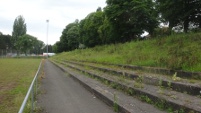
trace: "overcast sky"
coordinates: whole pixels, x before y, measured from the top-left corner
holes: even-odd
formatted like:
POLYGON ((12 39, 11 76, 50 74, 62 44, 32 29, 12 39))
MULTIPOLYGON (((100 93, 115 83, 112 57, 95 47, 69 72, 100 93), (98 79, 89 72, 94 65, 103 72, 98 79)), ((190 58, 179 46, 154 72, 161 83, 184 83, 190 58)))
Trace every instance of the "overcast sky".
POLYGON ((106 6, 105 0, 0 0, 0 31, 4 34, 8 34, 12 35, 13 24, 16 17, 20 15, 24 17, 26 25, 27 25, 27 34, 29 34, 36 37, 40 40, 42 40, 46 45, 47 41, 47 24, 46 20, 48 19, 49 21, 48 44, 52 44, 53 45, 57 40, 58 42, 61 35, 61 33, 66 25, 73 22, 77 19, 81 20, 85 18, 89 13, 96 11, 97 8, 100 7, 102 8, 106 6))

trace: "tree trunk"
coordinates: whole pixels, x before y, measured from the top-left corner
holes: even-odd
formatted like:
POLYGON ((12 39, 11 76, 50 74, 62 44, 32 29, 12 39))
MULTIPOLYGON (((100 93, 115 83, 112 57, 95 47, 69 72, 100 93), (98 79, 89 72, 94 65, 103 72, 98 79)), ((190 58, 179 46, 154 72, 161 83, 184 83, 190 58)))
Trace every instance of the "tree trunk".
POLYGON ((184 22, 184 32, 187 33, 188 31, 189 24, 189 20, 187 18, 184 22))
POLYGON ((171 35, 172 31, 172 29, 174 26, 175 25, 173 21, 169 21, 169 26, 167 34, 170 35, 171 35))
POLYGON ((200 20, 199 27, 201 30, 201 22, 200 20))

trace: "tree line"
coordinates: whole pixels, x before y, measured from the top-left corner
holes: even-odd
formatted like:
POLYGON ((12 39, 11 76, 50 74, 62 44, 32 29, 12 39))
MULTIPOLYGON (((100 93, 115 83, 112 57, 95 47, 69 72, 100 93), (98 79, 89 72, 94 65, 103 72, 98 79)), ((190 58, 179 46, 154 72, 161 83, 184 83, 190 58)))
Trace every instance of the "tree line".
MULTIPOLYGON (((0 49, 5 50, 16 50, 18 55, 21 53, 27 55, 27 53, 36 54, 42 54, 45 50, 46 48, 43 41, 39 40, 35 37, 28 34, 26 34, 27 28, 26 30, 26 26, 25 19, 20 14, 15 20, 13 26, 12 36, 10 35, 4 35, 4 34, 0 32, 0 49)), ((52 51, 52 47, 48 46, 50 51, 52 51)))
POLYGON ((97 45, 109 44, 114 43, 122 43, 127 42, 133 40, 138 40, 142 38, 141 36, 144 32, 148 32, 150 36, 164 35, 171 35, 173 27, 179 27, 179 29, 183 29, 184 32, 187 33, 193 29, 201 29, 201 1, 199 0, 138 0, 106 0, 107 6, 101 10, 100 6, 96 11, 89 14, 83 19, 79 21, 77 20, 67 25, 63 31, 59 41, 54 44, 53 47, 54 52, 70 51, 78 48, 93 47, 97 45), (159 27, 161 23, 169 25, 165 28, 159 27))

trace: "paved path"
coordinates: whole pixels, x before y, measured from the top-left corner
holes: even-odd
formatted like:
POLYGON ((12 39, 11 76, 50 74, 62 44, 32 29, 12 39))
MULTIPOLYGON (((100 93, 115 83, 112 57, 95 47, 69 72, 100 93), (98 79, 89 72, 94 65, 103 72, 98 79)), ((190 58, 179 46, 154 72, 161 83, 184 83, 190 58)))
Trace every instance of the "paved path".
POLYGON ((89 92, 85 89, 77 82, 72 79, 69 75, 65 73, 58 68, 49 61, 46 60, 44 69, 45 73, 44 79, 42 79, 41 88, 41 95, 39 95, 38 101, 39 105, 43 108, 45 113, 114 113, 113 108, 108 107, 106 104, 99 100, 95 97, 89 92))

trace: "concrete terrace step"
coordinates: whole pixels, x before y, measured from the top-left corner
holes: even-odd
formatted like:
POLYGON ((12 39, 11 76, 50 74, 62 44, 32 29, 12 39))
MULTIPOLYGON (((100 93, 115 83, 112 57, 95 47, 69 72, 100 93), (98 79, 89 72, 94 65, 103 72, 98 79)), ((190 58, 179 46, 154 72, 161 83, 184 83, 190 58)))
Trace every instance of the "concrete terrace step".
POLYGON ((55 64, 64 71, 68 73, 76 80, 81 84, 88 90, 93 93, 96 97, 103 101, 107 104, 112 107, 115 107, 115 103, 117 105, 116 107, 118 108, 117 112, 122 113, 166 113, 163 111, 159 110, 151 105, 138 100, 139 99, 135 99, 130 96, 126 95, 120 91, 113 89, 95 80, 84 75, 83 74, 63 65, 53 62, 55 64))
POLYGON ((185 78, 194 79, 198 80, 197 79, 201 80, 201 72, 190 72, 179 70, 175 70, 163 68, 155 67, 139 66, 133 65, 119 64, 103 63, 99 63, 91 61, 90 62, 88 61, 76 61, 79 62, 88 63, 99 64, 111 66, 126 68, 126 69, 139 70, 150 73, 161 74, 162 74, 166 75, 171 76, 176 72, 177 72, 177 76, 180 77, 185 78))
MULTIPOLYGON (((164 89, 157 86, 142 84, 143 88, 138 88, 134 87, 133 82, 133 80, 126 80, 126 82, 124 84, 122 81, 118 81, 118 77, 116 76, 109 75, 108 73, 104 75, 104 73, 98 72, 95 70, 91 69, 84 69, 84 66, 81 66, 73 64, 61 62, 59 62, 70 67, 78 70, 93 76, 94 77, 100 79, 104 81, 109 81, 107 82, 117 84, 117 87, 122 87, 119 89, 123 90, 124 88, 136 93, 132 94, 133 95, 140 97, 140 98, 144 96, 144 97, 148 97, 147 99, 151 99, 154 103, 155 104, 159 103, 161 104, 165 104, 164 107, 166 109, 170 108, 175 110, 179 110, 182 109, 189 112, 193 111, 196 112, 201 112, 201 99, 195 96, 191 96, 187 94, 183 93, 181 93, 167 89, 164 89)), ((138 82, 137 84, 139 84, 138 82)), ((146 101, 148 100, 144 100, 146 101)), ((135 85, 135 82, 134 83, 135 85)))
POLYGON ((180 80, 182 81, 173 81, 172 78, 164 76, 165 75, 159 75, 147 73, 140 72, 142 73, 138 73, 135 71, 127 70, 124 68, 113 68, 106 66, 97 66, 93 64, 81 63, 83 62, 67 61, 66 60, 62 62, 65 62, 73 64, 82 66, 86 66, 90 67, 94 69, 100 70, 105 72, 114 73, 115 75, 124 76, 128 78, 135 79, 139 77, 143 77, 143 81, 146 84, 155 85, 159 85, 159 82, 161 82, 160 86, 161 85, 165 87, 171 87, 172 90, 178 91, 183 93, 187 93, 191 95, 195 95, 196 96, 201 95, 201 84, 194 83, 190 83, 186 81, 180 80))

